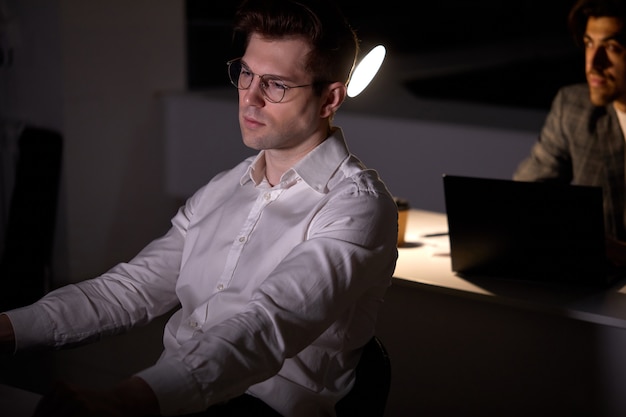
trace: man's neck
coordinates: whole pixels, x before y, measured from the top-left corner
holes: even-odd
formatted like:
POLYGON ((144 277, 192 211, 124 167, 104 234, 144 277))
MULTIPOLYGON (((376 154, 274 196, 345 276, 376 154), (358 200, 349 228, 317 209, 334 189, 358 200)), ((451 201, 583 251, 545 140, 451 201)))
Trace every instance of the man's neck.
POLYGON ((273 186, 279 183, 283 174, 297 163, 326 139, 328 135, 318 140, 304 143, 295 148, 283 149, 268 149, 264 151, 265 165, 265 174, 267 181, 273 186))
POLYGON ((265 160, 265 176, 271 186, 273 186, 279 183, 283 174, 310 152, 310 149, 305 152, 295 154, 291 152, 282 152, 279 150, 266 150, 264 154, 265 160))

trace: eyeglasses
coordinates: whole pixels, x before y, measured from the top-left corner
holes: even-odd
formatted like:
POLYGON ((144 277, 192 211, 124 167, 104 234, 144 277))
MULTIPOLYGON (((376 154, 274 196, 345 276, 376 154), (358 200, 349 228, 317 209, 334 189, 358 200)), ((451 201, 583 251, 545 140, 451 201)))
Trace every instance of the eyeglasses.
POLYGON ((273 103, 278 103, 283 100, 287 90, 294 88, 308 87, 314 84, 309 84, 293 86, 288 86, 280 77, 272 75, 259 75, 252 72, 241 60, 241 58, 237 58, 227 62, 228 70, 228 74, 231 82, 238 90, 245 90, 249 89, 255 76, 260 77, 260 86, 263 96, 269 101, 273 103))

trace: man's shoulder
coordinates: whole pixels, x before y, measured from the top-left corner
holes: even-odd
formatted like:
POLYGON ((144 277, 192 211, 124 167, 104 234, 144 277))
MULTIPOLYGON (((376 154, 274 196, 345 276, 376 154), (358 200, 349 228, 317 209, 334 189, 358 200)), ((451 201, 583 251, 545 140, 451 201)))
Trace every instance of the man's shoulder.
POLYGON ((586 83, 569 85, 560 88, 553 102, 552 108, 546 124, 549 128, 558 130, 563 129, 568 132, 571 137, 586 141, 587 137, 585 133, 596 129, 597 124, 606 117, 611 117, 611 106, 599 106, 591 102, 589 87, 586 83))
POLYGON ((576 98, 590 103, 589 98, 589 86, 585 83, 576 83, 578 84, 573 84, 562 86, 558 91, 557 95, 565 96, 569 99, 576 98))
POLYGON ((345 159, 338 171, 341 175, 335 175, 329 184, 329 189, 337 189, 341 187, 352 187, 355 192, 360 193, 364 192, 374 194, 390 194, 386 185, 376 169, 368 167, 354 154, 350 154, 349 158, 345 159))
POLYGON ((598 111, 602 108, 593 104, 590 99, 589 86, 585 83, 578 83, 561 87, 555 97, 553 104, 553 110, 557 109, 564 114, 571 115, 575 118, 586 117, 590 117, 594 114, 598 115, 598 111))

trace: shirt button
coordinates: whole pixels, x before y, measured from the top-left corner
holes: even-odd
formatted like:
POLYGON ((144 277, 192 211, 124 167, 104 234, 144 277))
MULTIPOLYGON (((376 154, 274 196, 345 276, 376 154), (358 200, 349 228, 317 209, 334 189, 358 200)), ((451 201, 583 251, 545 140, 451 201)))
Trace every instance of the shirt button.
POLYGON ((193 328, 197 328, 198 327, 198 323, 196 321, 192 320, 189 321, 189 326, 193 328))
POLYGON ((222 284, 218 284, 217 289, 220 291, 224 289, 224 285, 222 284))
POLYGON ((239 238, 239 242, 242 243, 244 243, 246 241, 246 237, 244 236, 243 236, 239 238))
POLYGON ((269 201, 271 197, 271 194, 270 193, 266 193, 264 196, 264 199, 267 201, 269 201))

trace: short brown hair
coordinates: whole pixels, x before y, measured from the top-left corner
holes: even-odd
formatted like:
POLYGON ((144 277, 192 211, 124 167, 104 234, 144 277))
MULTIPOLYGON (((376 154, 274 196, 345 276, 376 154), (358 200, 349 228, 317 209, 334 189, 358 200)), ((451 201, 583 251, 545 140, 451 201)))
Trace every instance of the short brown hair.
POLYGON ((355 32, 350 26, 337 6, 329 0, 243 0, 235 14, 233 38, 245 49, 252 33, 257 33, 266 38, 274 39, 292 36, 302 36, 311 44, 311 51, 307 59, 306 69, 312 73, 314 84, 318 94, 325 83, 340 81, 347 84, 352 74, 359 49, 359 42, 355 32))
POLYGON ((626 45, 626 33, 624 26, 626 22, 626 0, 578 0, 573 6, 568 16, 568 25, 571 33, 575 41, 578 45, 582 45, 584 34, 586 30, 587 22, 590 17, 613 17, 622 21, 622 31, 621 35, 617 40, 624 45, 626 45))

